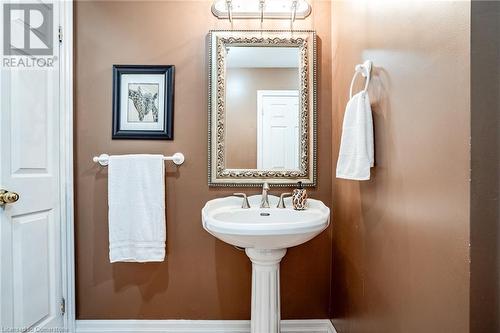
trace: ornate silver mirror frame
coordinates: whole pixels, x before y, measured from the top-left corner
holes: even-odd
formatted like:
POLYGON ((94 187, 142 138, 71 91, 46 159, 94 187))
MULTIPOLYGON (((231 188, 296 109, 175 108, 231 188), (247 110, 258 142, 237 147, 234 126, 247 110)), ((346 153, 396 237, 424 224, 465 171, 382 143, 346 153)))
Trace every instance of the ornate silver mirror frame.
POLYGON ((209 157, 208 170, 209 186, 260 186, 264 181, 276 186, 287 186, 295 184, 300 181, 307 186, 316 186, 317 126, 316 122, 317 112, 316 80, 317 70, 316 47, 316 35, 314 31, 240 31, 212 30, 209 34, 209 108, 209 157), (300 56, 299 65, 299 170, 293 170, 233 169, 226 168, 225 134, 226 104, 226 61, 225 57, 227 48, 232 46, 255 47, 298 47, 300 56))

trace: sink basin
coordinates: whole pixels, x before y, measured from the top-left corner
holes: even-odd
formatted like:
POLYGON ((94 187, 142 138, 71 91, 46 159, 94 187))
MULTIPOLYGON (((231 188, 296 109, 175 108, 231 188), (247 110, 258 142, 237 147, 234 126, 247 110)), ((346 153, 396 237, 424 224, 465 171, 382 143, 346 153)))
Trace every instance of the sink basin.
POLYGON ((279 198, 275 196, 269 196, 269 201, 271 208, 259 208, 261 196, 255 195, 248 198, 251 208, 247 209, 241 208, 242 198, 234 197, 226 197, 209 201, 202 210, 202 217, 204 229, 221 240, 232 245, 246 248, 269 249, 282 249, 298 245, 308 241, 320 233, 328 226, 330 211, 320 200, 308 199, 308 210, 298 211, 293 209, 290 198, 285 199, 286 209, 276 208, 279 198))
POLYGON ((245 252, 252 262, 252 290, 251 333, 280 333, 279 263, 286 253, 286 249, 309 241, 328 227, 330 219, 330 209, 319 200, 307 199, 307 210, 299 211, 293 210, 290 197, 285 199, 285 208, 276 208, 279 198, 269 195, 270 208, 259 208, 262 195, 255 195, 248 198, 251 208, 247 209, 241 208, 243 198, 232 196, 208 201, 202 210, 202 221, 204 229, 217 238, 229 244, 245 248, 245 252))

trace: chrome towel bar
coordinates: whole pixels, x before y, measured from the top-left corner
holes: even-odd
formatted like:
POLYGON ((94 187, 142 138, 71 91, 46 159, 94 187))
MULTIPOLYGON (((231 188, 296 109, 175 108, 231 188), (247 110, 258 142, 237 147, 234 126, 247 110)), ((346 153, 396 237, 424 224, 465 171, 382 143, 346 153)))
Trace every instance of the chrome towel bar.
MULTIPOLYGON (((178 152, 171 156, 163 156, 163 160, 169 161, 173 161, 173 163, 177 165, 181 165, 185 162, 185 158, 183 154, 178 152)), ((101 154, 101 155, 93 157, 93 162, 98 163, 102 166, 107 166, 109 162, 109 155, 107 154, 101 154)))

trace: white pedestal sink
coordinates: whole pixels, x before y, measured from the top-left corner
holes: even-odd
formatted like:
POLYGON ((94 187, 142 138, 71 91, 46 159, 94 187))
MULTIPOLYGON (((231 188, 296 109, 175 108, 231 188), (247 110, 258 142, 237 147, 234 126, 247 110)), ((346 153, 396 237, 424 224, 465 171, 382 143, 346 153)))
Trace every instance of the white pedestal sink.
MULTIPOLYGON (((245 248, 245 252, 252 262, 252 290, 251 333, 280 333, 280 321, 279 266, 281 259, 285 256, 287 248, 301 244, 310 240, 327 228, 329 223, 330 211, 320 200, 308 199, 308 210, 298 211, 292 209, 290 199, 285 199, 286 208, 259 208, 261 196, 257 195, 248 198, 252 209, 241 209, 242 199, 237 197, 226 197, 209 201, 202 210, 202 219, 204 229, 219 239, 229 244, 245 248)), ((270 195, 269 200, 271 207, 276 207, 279 198, 270 195)))

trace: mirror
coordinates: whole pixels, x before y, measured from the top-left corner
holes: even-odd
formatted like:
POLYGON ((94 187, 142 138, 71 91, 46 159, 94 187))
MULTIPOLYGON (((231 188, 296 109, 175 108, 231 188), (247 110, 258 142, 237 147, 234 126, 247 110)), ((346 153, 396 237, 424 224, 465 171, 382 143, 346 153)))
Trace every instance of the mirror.
POLYGON ((298 71, 299 59, 299 48, 287 47, 280 48, 272 47, 255 47, 235 46, 227 48, 226 55, 226 148, 226 167, 232 169, 267 169, 274 170, 299 169, 299 143, 298 130, 299 116, 298 112, 299 102, 299 75, 298 71))
POLYGON ((310 31, 290 32, 214 31, 210 34, 210 125, 209 132, 210 149, 209 184, 216 186, 256 186, 265 182, 284 186, 301 181, 306 185, 315 185, 315 81, 315 33, 310 31))

